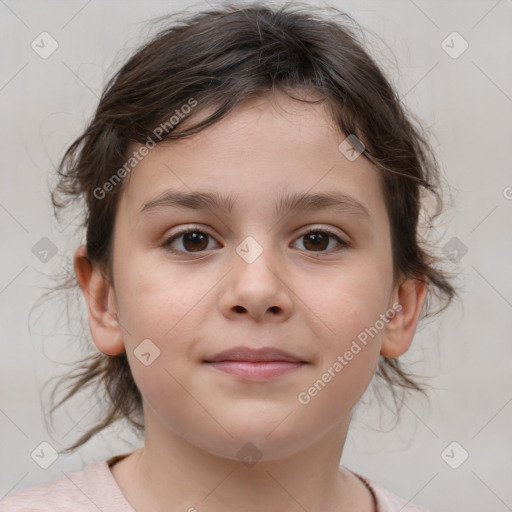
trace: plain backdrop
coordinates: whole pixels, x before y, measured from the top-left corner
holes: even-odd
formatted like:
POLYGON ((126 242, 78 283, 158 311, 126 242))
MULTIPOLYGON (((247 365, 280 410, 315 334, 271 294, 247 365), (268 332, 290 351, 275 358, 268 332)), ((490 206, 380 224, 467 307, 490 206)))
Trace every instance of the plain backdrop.
MULTIPOLYGON (((512 510, 512 449, 510 436, 512 415, 511 361, 512 295, 511 264, 512 152, 512 1, 450 1, 330 1, 353 16, 369 32, 369 49, 393 79, 403 100, 432 129, 434 145, 444 173, 453 190, 453 205, 438 232, 440 250, 456 273, 462 299, 441 316, 420 328, 407 358, 413 371, 428 376, 430 403, 413 397, 402 409, 400 423, 394 429, 384 413, 382 422, 376 398, 358 406, 341 461, 345 466, 379 482, 397 494, 434 511, 497 512, 512 510)), ((105 83, 129 53, 146 37, 150 18, 184 8, 184 1, 25 1, 1 0, 0 5, 0 36, 1 179, 0 198, 1 252, 0 301, 1 342, 0 365, 0 496, 82 469, 86 463, 133 450, 141 444, 124 425, 115 426, 70 455, 62 455, 45 470, 31 456, 44 441, 58 448, 78 438, 101 412, 91 396, 80 396, 56 415, 56 433, 50 435, 42 407, 47 398, 46 381, 71 369, 66 365, 81 355, 79 313, 68 327, 65 302, 49 304, 30 313, 52 275, 64 269, 81 237, 75 237, 72 217, 67 226, 54 222, 48 191, 55 163, 91 117, 105 83), (45 31, 59 44, 55 52, 45 59, 30 46, 45 31)), ((208 2, 196 2, 191 9, 209 8, 208 2)))

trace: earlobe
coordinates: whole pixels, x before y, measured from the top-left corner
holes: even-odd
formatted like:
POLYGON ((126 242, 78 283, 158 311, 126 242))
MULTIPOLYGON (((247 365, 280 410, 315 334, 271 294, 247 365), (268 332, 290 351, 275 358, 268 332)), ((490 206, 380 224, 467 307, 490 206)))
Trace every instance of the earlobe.
POLYGON ((87 304, 89 323, 92 336, 95 344, 100 351, 108 355, 117 355, 125 349, 124 344, 118 321, 114 291, 111 285, 99 268, 90 261, 87 255, 85 245, 76 250, 74 257, 74 268, 82 291, 87 304))
POLYGON ((386 330, 380 353, 382 356, 390 358, 397 358, 408 350, 412 342, 425 298, 427 290, 427 284, 426 279, 419 277, 417 279, 409 278, 404 280, 398 287, 395 293, 395 300, 400 304, 401 308, 396 313, 386 326, 386 330))

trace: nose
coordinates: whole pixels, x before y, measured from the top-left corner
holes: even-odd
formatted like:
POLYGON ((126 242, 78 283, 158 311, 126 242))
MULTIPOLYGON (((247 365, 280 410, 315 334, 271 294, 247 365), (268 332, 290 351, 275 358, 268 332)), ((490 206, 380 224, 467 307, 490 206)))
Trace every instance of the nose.
MULTIPOLYGON (((224 292, 221 297, 220 307, 223 314, 234 319, 238 318, 240 314, 244 314, 259 322, 268 319, 275 321, 284 321, 291 315, 293 308, 293 303, 292 299, 293 293, 287 281, 290 277, 284 266, 284 262, 271 250, 267 248, 270 244, 262 245, 258 255, 254 260, 254 252, 252 257, 247 257, 243 250, 246 246, 242 243, 233 254, 233 265, 226 281, 224 292)), ((248 250, 254 250, 254 246, 248 250)))

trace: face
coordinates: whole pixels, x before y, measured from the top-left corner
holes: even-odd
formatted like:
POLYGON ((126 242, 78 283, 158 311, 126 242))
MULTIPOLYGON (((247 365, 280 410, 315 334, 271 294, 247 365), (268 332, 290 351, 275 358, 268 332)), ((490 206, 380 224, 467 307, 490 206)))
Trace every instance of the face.
POLYGON ((240 448, 250 441, 261 451, 263 460, 284 457, 312 444, 348 422, 353 407, 369 384, 383 346, 390 342, 390 331, 397 321, 396 302, 399 297, 393 285, 390 226, 377 169, 362 155, 351 162, 338 147, 346 136, 338 133, 321 105, 304 105, 277 94, 272 100, 260 98, 245 104, 225 119, 191 138, 156 145, 135 167, 121 195, 116 214, 114 237, 112 308, 117 311, 118 335, 112 335, 113 330, 92 333, 99 348, 112 354, 125 350, 137 385, 144 399, 146 430, 177 435, 212 454, 235 459, 240 448), (227 373, 206 361, 219 352, 239 346, 254 348, 271 347, 287 351, 304 363, 283 374, 258 380, 227 373), (228 197, 228 205, 191 207, 162 199, 168 192, 199 192, 228 197), (315 194, 339 195, 336 204, 305 203, 291 210, 288 197, 315 194))

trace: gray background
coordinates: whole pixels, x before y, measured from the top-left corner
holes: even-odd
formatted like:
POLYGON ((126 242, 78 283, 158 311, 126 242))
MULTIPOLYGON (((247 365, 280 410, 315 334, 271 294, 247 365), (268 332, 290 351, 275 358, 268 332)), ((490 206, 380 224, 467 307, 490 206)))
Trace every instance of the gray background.
MULTIPOLYGON (((511 145, 512 137, 512 1, 396 1, 329 2, 350 13, 371 32, 371 51, 392 76, 404 102, 424 120, 434 134, 433 142, 448 182, 453 186, 453 205, 436 235, 441 249, 454 237, 460 261, 446 251, 448 267, 457 272, 462 300, 437 319, 420 328, 407 358, 413 371, 430 377, 430 404, 417 398, 405 403, 399 425, 393 428, 391 413, 380 416, 376 398, 357 409, 341 463, 373 479, 403 497, 433 510, 500 511, 512 510, 512 482, 510 429, 512 416, 511 360, 512 302, 510 212, 512 205, 511 145), (441 45, 454 30, 468 42, 468 49, 455 59, 441 45), (461 462, 465 450, 470 456, 456 470, 448 465, 461 462)), ((85 464, 132 450, 140 444, 128 429, 118 425, 95 438, 71 456, 61 456, 45 470, 35 463, 30 454, 45 440, 58 449, 76 439, 99 416, 98 396, 81 396, 56 414, 55 439, 50 436, 41 405, 49 394, 43 387, 50 377, 70 371, 67 365, 82 354, 79 338, 84 322, 79 320, 80 312, 71 312, 72 326, 66 324, 66 301, 45 305, 29 314, 53 274, 62 270, 81 238, 74 235, 72 216, 67 227, 54 222, 48 192, 54 164, 91 116, 107 78, 148 34, 147 19, 183 8, 185 2, 79 1, 44 2, 0 0, 1 58, 0 82, 1 148, 0 226, 2 239, 0 289, 1 338, 0 379, 0 496, 82 469, 85 464), (43 30, 48 32, 60 45, 52 55, 43 60, 30 46, 43 30), (56 247, 56 255, 37 253, 44 236, 56 247)), ((461 39, 448 39, 452 53, 461 49, 461 39)), ((207 2, 197 2, 192 9, 208 7, 207 2)))

